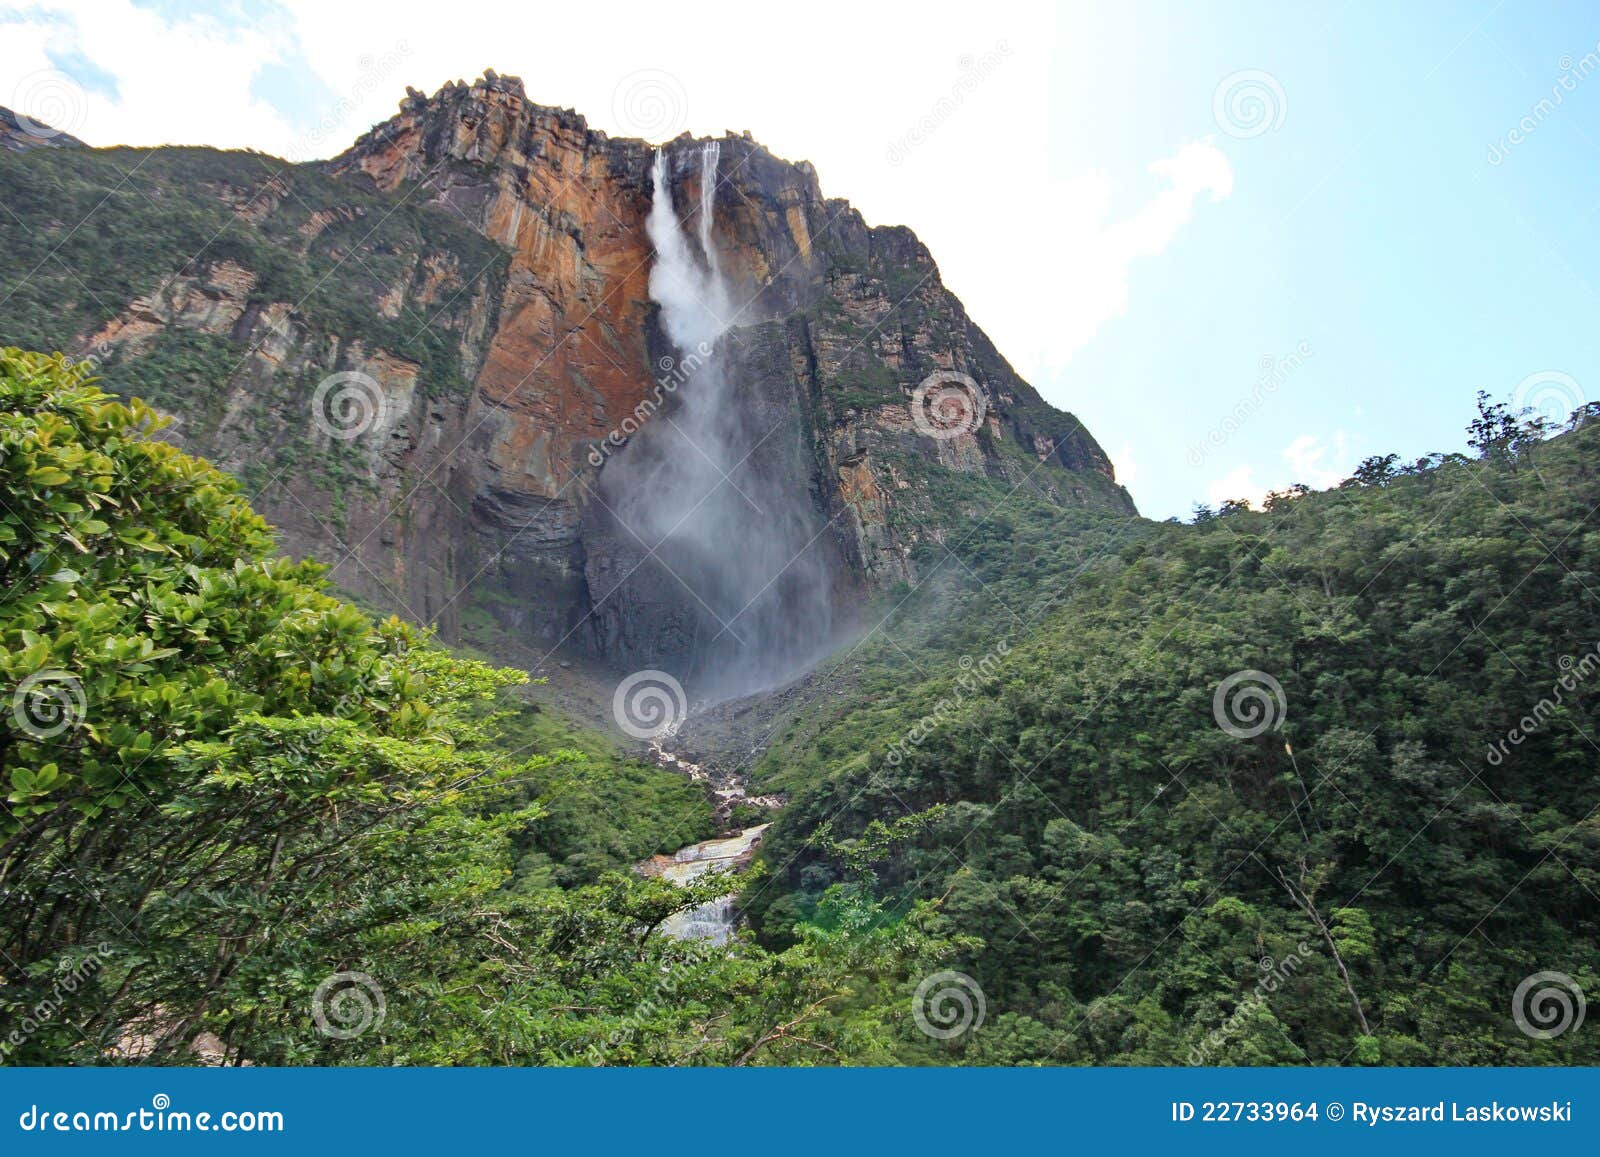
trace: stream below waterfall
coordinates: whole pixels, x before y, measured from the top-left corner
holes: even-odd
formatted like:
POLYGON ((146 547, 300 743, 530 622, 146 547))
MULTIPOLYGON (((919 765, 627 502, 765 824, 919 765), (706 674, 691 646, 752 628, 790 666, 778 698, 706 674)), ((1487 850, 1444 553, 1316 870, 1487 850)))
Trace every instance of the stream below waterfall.
MULTIPOLYGON (((712 872, 732 874, 740 870, 751 858, 769 824, 761 824, 738 832, 734 835, 709 840, 680 849, 670 857, 656 857, 640 866, 646 874, 657 875, 680 886, 686 885, 712 872)), ((672 915, 662 926, 663 934, 680 939, 704 939, 716 944, 726 943, 738 922, 733 893, 672 915)))
MULTIPOLYGON (((734 875, 748 865, 771 823, 767 822, 684 847, 669 855, 656 855, 638 865, 640 873, 663 878, 683 887, 712 872, 734 875)), ((739 770, 710 767, 664 750, 658 741, 651 746, 649 756, 660 767, 673 770, 708 788, 718 822, 728 823, 734 804, 746 803, 769 809, 781 808, 786 800, 781 796, 749 796, 747 781, 739 770)), ((676 914, 662 924, 663 934, 681 939, 705 939, 719 945, 727 942, 739 920, 733 889, 729 894, 676 914)))

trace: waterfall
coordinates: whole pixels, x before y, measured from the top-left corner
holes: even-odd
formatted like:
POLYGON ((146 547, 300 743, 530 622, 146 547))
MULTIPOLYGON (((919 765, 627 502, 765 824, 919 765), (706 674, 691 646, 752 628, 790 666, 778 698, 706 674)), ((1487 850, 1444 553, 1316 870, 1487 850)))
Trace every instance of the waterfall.
MULTIPOLYGON (((739 832, 732 836, 707 841, 680 849, 674 856, 672 862, 655 869, 651 872, 682 887, 711 873, 734 874, 745 865, 770 824, 763 824, 739 832)), ((679 939, 705 939, 717 944, 725 943, 735 929, 738 915, 735 907, 736 895, 731 893, 673 915, 661 924, 663 934, 679 939)))
POLYGON ((650 298, 659 308, 660 329, 675 350, 658 363, 673 376, 671 396, 601 474, 601 493, 628 538, 647 557, 632 580, 656 599, 664 589, 680 597, 689 621, 679 654, 659 656, 704 698, 727 698, 768 687, 796 675, 818 657, 827 641, 830 619, 828 576, 819 545, 821 523, 814 510, 801 448, 799 414, 791 396, 775 397, 744 382, 728 330, 748 309, 737 304, 717 250, 715 213, 720 145, 712 141, 699 148, 699 187, 692 232, 680 217, 673 196, 674 157, 658 149, 651 169, 652 199, 646 227, 656 257, 648 281, 650 298))
POLYGON ((673 914, 662 923, 661 930, 664 935, 681 940, 705 940, 717 945, 726 944, 736 928, 735 897, 730 895, 713 900, 683 912, 673 914))
POLYGON ((649 278, 649 296, 660 307, 663 327, 675 346, 686 354, 713 347, 728 325, 734 312, 720 268, 711 234, 719 146, 715 141, 703 146, 701 160, 701 187, 698 212, 697 238, 701 256, 698 260, 672 202, 668 154, 658 149, 652 165, 652 204, 647 220, 647 233, 656 257, 649 278))
MULTIPOLYGON (((712 141, 703 146, 697 231, 702 253, 706 261, 709 280, 720 289, 722 282, 720 267, 712 234, 714 219, 714 208, 720 150, 720 142, 712 141)), ((664 185, 654 185, 653 192, 657 195, 663 195, 664 185)), ((670 208, 670 194, 665 194, 663 198, 670 208)))

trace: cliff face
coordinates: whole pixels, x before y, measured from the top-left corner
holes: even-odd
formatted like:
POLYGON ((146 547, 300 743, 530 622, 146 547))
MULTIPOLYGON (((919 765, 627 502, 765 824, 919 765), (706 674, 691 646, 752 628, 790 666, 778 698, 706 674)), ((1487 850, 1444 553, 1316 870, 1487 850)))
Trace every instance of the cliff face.
MULTIPOLYGON (((121 295, 83 269, 73 275, 96 289, 56 344, 99 360, 112 387, 149 396, 179 419, 173 436, 262 488, 256 504, 284 530, 287 548, 336 563, 335 580, 376 603, 440 625, 447 639, 494 620, 533 650, 578 646, 620 663, 658 662, 682 644, 692 610, 681 591, 625 578, 648 552, 596 500, 600 478, 642 426, 674 414, 675 358, 649 294, 652 147, 590 130, 580 115, 527 102, 519 81, 490 74, 479 82, 406 97, 399 112, 326 166, 245 165, 240 155, 174 150, 168 195, 191 197, 226 216, 225 241, 192 253, 177 242, 121 295), (357 399, 377 416, 351 437, 318 389, 332 373, 375 383, 380 396, 357 399), (288 285, 282 261, 305 276, 288 285)), ((916 578, 912 547, 943 532, 926 473, 988 477, 1059 501, 1133 511, 1099 445, 1072 417, 1048 406, 1016 375, 941 283, 931 256, 907 228, 870 228, 845 201, 824 198, 812 167, 775 158, 746 136, 723 138, 711 234, 740 309, 725 340, 743 408, 783 431, 752 460, 813 506, 837 606, 850 607, 884 584, 916 578)), ((692 141, 671 143, 673 201, 688 215, 700 194, 692 141)), ((0 158, 0 180, 24 183, 45 149, 0 158)), ((102 150, 48 150, 58 165, 102 150)))

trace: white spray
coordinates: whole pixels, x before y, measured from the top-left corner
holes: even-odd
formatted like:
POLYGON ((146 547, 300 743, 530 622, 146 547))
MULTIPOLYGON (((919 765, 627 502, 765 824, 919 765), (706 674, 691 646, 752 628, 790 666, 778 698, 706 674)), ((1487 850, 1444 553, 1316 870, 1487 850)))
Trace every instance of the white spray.
POLYGON ((683 381, 670 404, 604 470, 601 490, 631 539, 637 542, 667 574, 643 565, 631 580, 678 592, 695 620, 691 638, 676 659, 707 696, 733 695, 765 687, 795 674, 819 653, 827 639, 830 618, 827 573, 821 557, 819 525, 799 470, 796 416, 788 403, 740 387, 734 359, 723 336, 739 316, 719 261, 714 233, 719 144, 702 146, 694 235, 680 221, 671 193, 671 157, 658 151, 652 167, 652 203, 646 226, 656 257, 648 282, 664 334, 674 347, 683 381))
POLYGON ((652 205, 647 221, 647 233, 657 255, 649 279, 649 295, 661 308, 661 320, 669 338, 683 352, 714 345, 730 323, 733 311, 717 259, 711 233, 719 145, 715 142, 703 145, 698 235, 704 266, 697 260, 675 211, 669 187, 668 157, 658 150, 652 166, 652 205))

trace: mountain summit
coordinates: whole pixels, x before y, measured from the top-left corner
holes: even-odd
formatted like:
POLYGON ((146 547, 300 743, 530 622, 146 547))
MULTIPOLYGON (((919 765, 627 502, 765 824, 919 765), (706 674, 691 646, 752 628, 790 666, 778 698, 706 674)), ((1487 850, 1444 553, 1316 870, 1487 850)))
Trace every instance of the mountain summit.
MULTIPOLYGON (((287 549, 327 559, 344 588, 454 636, 485 621, 537 652, 569 647, 626 667, 693 663, 710 627, 738 633, 665 559, 607 496, 655 427, 668 428, 694 384, 686 367, 699 356, 668 334, 652 290, 653 146, 590 129, 581 115, 529 102, 518 79, 489 73, 472 84, 448 83, 430 97, 409 89, 397 112, 331 162, 298 166, 255 154, 169 147, 128 172, 128 150, 36 149, 2 158, 18 218, 0 224, 20 252, 59 250, 31 281, 39 309, 12 311, 0 341, 93 356, 112 390, 144 396, 176 418, 172 436, 260 489, 255 502, 282 530, 287 549), (110 196, 120 212, 96 214, 96 237, 61 236, 100 198, 110 196)), ((988 477, 1056 503, 1134 512, 1103 450, 1075 418, 1049 406, 1009 365, 941 281, 933 258, 908 228, 870 227, 846 201, 824 197, 813 167, 776 158, 744 134, 720 139, 714 189, 702 190, 704 142, 684 136, 660 148, 670 206, 729 289, 719 347, 737 421, 755 433, 726 481, 752 498, 755 487, 796 501, 839 630, 876 590, 917 577, 916 549, 964 518, 961 478, 988 477)))

